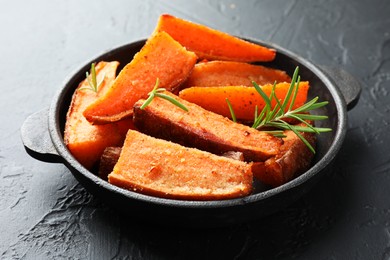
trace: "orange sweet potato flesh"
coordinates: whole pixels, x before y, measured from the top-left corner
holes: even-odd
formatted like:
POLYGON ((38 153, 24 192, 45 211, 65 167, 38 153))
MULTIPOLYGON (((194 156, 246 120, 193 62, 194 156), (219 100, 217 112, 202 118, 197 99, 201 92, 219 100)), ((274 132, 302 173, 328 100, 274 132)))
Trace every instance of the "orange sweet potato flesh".
MULTIPOLYGON (((283 131, 286 136, 283 140, 284 142, 277 155, 263 162, 257 162, 253 164, 252 169, 255 178, 268 185, 276 187, 286 183, 301 174, 309 168, 314 155, 304 143, 299 138, 296 134, 289 130, 283 131)), ((314 147, 316 138, 315 134, 311 133, 301 133, 306 140, 314 147)), ((301 126, 305 126, 302 123, 301 126)))
MULTIPOLYGON (((255 108, 257 105, 259 113, 265 105, 264 100, 254 87, 238 86, 226 86, 224 87, 194 87, 183 89, 179 94, 180 98, 196 104, 204 108, 205 109, 227 117, 231 118, 231 114, 228 106, 226 100, 227 97, 231 104, 237 119, 245 121, 254 121, 255 108)), ((301 106, 306 102, 309 86, 309 82, 300 82, 295 102, 293 108, 301 106)), ((275 88, 275 93, 278 98, 283 101, 290 86, 290 83, 282 82, 284 83, 278 83, 275 88)), ((261 86, 261 89, 269 96, 274 85, 269 84, 261 86)), ((272 105, 276 105, 275 99, 272 105)))
POLYGON ((118 62, 99 62, 95 68, 98 83, 104 76, 104 80, 98 89, 97 93, 91 90, 82 88, 89 88, 88 82, 85 80, 80 83, 73 95, 70 107, 67 114, 64 135, 64 141, 73 156, 85 167, 89 169, 96 163, 107 146, 119 146, 122 144, 128 129, 133 127, 132 120, 127 119, 119 122, 105 125, 92 125, 84 118, 83 113, 86 107, 96 100, 108 90, 115 79, 118 62))
POLYGON ((193 68, 197 58, 193 52, 189 52, 165 32, 155 34, 149 38, 143 48, 134 57, 132 61, 123 68, 111 87, 106 94, 88 107, 84 112, 84 116, 91 122, 95 124, 101 124, 118 121, 126 117, 130 117, 133 113, 132 108, 134 103, 141 98, 145 98, 149 92, 153 89, 157 78, 159 79, 159 87, 172 91, 186 79, 193 68))
POLYGON ((189 147, 193 147, 219 155, 231 151, 242 152, 246 162, 257 161, 263 161, 277 154, 282 143, 281 139, 238 123, 233 122, 227 118, 204 109, 197 105, 186 101, 168 92, 164 93, 173 97, 187 107, 189 111, 187 112, 165 100, 157 97, 144 109, 140 108, 145 100, 140 100, 134 104, 134 125, 142 132, 155 137, 175 142, 189 147))
POLYGON ((219 86, 253 86, 251 81, 255 81, 259 85, 272 84, 276 81, 277 83, 282 82, 291 82, 291 78, 283 71, 266 67, 259 65, 255 65, 241 62, 225 61, 211 61, 207 62, 201 62, 195 65, 195 66, 189 77, 182 87, 186 88, 194 86, 200 87, 219 86))
POLYGON ((109 174, 108 178, 109 182, 117 186, 145 194, 160 197, 185 200, 217 200, 234 198, 249 195, 252 189, 252 184, 253 176, 251 170, 251 165, 243 162, 219 156, 206 152, 191 148, 187 148, 177 144, 148 136, 137 131, 129 130, 118 161, 114 168, 113 172, 109 174))
POLYGON ((247 62, 264 61, 272 61, 275 57, 275 50, 249 42, 211 28, 166 14, 160 16, 155 32, 165 31, 189 50, 195 52, 200 59, 217 60, 227 60, 247 62))

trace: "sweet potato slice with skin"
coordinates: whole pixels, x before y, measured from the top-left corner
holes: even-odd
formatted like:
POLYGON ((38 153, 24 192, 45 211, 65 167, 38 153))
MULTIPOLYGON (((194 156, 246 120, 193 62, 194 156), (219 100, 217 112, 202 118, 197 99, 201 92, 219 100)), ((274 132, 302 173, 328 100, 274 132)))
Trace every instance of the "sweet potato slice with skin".
POLYGON ((91 122, 95 124, 102 124, 116 121, 132 115, 132 108, 135 102, 141 98, 145 98, 149 92, 153 89, 157 78, 159 79, 159 87, 172 91, 177 87, 186 79, 193 68, 197 58, 193 52, 189 52, 165 32, 155 34, 149 38, 143 48, 136 54, 131 62, 124 67, 107 93, 92 104, 84 111, 84 116, 91 122))
MULTIPOLYGON (((245 121, 254 121, 255 108, 257 104, 259 114, 265 105, 264 100, 254 87, 236 86, 226 86, 224 87, 193 87, 181 90, 179 94, 181 98, 198 105, 208 110, 227 117, 231 118, 231 114, 228 106, 226 100, 227 97, 231 104, 237 119, 245 121)), ((293 108, 301 106, 306 102, 309 86, 309 82, 300 82, 297 96, 293 108)), ((276 85, 275 89, 275 93, 278 99, 283 100, 285 97, 290 86, 290 83, 283 82, 276 85)), ((268 84, 261 87, 264 92, 269 96, 274 85, 268 84)), ((276 106, 276 101, 273 100, 272 106, 276 106)))
MULTIPOLYGON (((314 155, 305 144, 301 141, 297 135, 290 130, 287 130, 283 132, 286 136, 283 140, 284 142, 276 156, 268 159, 264 162, 257 162, 253 164, 252 169, 255 178, 268 185, 276 187, 286 183, 301 174, 309 168, 314 155)), ((304 137, 314 148, 316 137, 314 133, 301 133, 304 137)), ((305 126, 302 123, 301 126, 305 126)))
POLYGON ((129 130, 117 164, 116 164, 112 173, 108 176, 109 182, 117 186, 145 194, 160 197, 188 200, 216 200, 234 198, 249 195, 252 189, 252 183, 253 177, 250 164, 235 160, 219 156, 192 148, 188 148, 171 142, 151 137, 133 130, 129 130))
POLYGON ((275 57, 277 51, 238 38, 211 28, 166 14, 160 16, 155 32, 165 31, 189 50, 195 52, 200 59, 217 60, 227 60, 247 62, 264 61, 272 61, 275 57))
POLYGON ((199 87, 222 86, 253 86, 251 81, 255 81, 259 85, 272 84, 275 82, 279 83, 282 82, 291 82, 291 79, 286 72, 280 70, 269 68, 259 65, 255 65, 241 62, 223 61, 211 61, 209 62, 203 62, 196 64, 190 75, 182 87, 183 88, 193 87, 194 86, 199 87))
POLYGON ((64 134, 64 141, 73 156, 85 167, 89 169, 98 161, 105 148, 105 147, 122 145, 126 135, 127 130, 133 126, 132 120, 128 119, 115 123, 100 126, 92 125, 84 118, 83 113, 86 107, 96 100, 108 90, 115 78, 117 69, 119 62, 99 62, 95 68, 98 83, 104 76, 104 80, 98 89, 97 93, 91 90, 82 88, 89 88, 87 80, 81 82, 73 95, 71 103, 67 115, 64 134))
POLYGON ((272 156, 276 155, 282 142, 281 139, 238 123, 233 122, 227 118, 206 110, 195 104, 186 101, 168 92, 164 93, 173 97, 187 107, 189 111, 187 112, 165 100, 157 97, 144 109, 140 109, 145 100, 137 101, 134 106, 134 124, 140 131, 155 137, 173 141, 181 144, 185 146, 193 147, 220 155, 226 152, 231 151, 242 152, 244 157, 245 161, 262 161, 272 156))
MULTIPOLYGON (((119 159, 122 148, 120 147, 107 147, 104 151, 101 157, 99 167, 99 177, 105 180, 109 179, 108 178, 108 175, 113 171, 114 167, 119 159)), ((223 153, 221 156, 232 159, 241 161, 245 161, 241 152, 237 152, 229 151, 230 152, 223 153)))

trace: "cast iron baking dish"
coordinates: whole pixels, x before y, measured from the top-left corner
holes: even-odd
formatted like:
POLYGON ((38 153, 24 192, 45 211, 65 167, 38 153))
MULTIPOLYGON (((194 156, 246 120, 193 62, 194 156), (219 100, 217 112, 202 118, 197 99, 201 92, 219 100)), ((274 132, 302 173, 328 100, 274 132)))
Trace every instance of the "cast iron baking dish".
POLYGON ((319 114, 328 115, 328 120, 318 122, 316 126, 333 128, 332 132, 318 135, 316 154, 311 168, 303 174, 282 186, 271 189, 257 189, 252 195, 242 198, 217 201, 187 201, 159 198, 145 195, 113 186, 85 168, 75 159, 64 144, 63 136, 66 114, 74 91, 78 85, 85 77, 85 72, 88 71, 92 62, 118 60, 122 67, 130 61, 135 53, 139 51, 144 44, 145 40, 137 41, 111 50, 86 63, 69 78, 54 97, 50 107, 34 113, 26 119, 21 129, 22 139, 27 152, 33 157, 42 161, 63 163, 72 173, 77 180, 91 193, 99 197, 108 205, 130 216, 143 220, 154 222, 157 218, 159 223, 185 226, 190 227, 213 227, 251 221, 272 213, 286 206, 306 193, 327 171, 331 171, 334 159, 343 143, 347 129, 347 110, 352 109, 359 99, 361 88, 358 81, 346 72, 340 69, 314 65, 303 58, 289 51, 272 44, 257 40, 247 39, 248 40, 277 50, 276 60, 263 65, 285 70, 290 76, 298 65, 301 78, 310 82, 309 99, 319 95, 321 101, 327 100, 330 104, 318 110, 319 114))

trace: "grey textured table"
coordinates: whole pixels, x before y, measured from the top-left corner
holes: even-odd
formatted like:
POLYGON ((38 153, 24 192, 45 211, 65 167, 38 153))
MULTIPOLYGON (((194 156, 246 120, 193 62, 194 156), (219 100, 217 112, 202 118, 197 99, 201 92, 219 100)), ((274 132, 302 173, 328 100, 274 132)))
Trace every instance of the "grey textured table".
POLYGON ((0 13, 0 112, 0 259, 250 259, 296 258, 301 259, 390 259, 390 254, 390 95, 390 1, 254 1, 51 1, 47 0, 27 1, 2 1, 0 13), (63 165, 43 163, 28 156, 21 143, 19 129, 26 117, 32 113, 49 106, 52 97, 66 78, 82 63, 106 50, 148 36, 152 31, 160 13, 170 13, 229 33, 271 41, 301 55, 314 63, 342 68, 354 75, 362 82, 363 90, 359 103, 349 114, 349 125, 345 143, 337 158, 334 172, 324 177, 311 192, 291 206, 274 215, 249 224, 209 230, 175 229, 129 223, 126 217, 119 215, 85 191, 63 165))

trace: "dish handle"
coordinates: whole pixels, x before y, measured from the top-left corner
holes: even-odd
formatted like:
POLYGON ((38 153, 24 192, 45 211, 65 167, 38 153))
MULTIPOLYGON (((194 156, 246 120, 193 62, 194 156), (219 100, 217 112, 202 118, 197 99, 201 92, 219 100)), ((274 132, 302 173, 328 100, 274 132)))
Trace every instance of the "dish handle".
POLYGON ((57 152, 53 144, 52 140, 50 136, 48 125, 48 113, 49 109, 47 108, 33 114, 26 118, 21 128, 21 138, 25 148, 28 154, 32 157, 41 161, 48 162, 58 163, 62 163, 62 158, 57 152))
POLYGON ((359 81, 353 76, 349 73, 342 69, 333 67, 325 66, 321 65, 320 68, 338 87, 342 93, 347 105, 347 109, 348 111, 354 108, 358 101, 360 97, 361 89, 361 85, 359 81))

